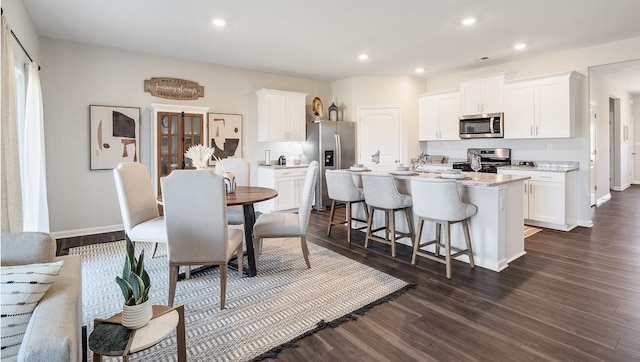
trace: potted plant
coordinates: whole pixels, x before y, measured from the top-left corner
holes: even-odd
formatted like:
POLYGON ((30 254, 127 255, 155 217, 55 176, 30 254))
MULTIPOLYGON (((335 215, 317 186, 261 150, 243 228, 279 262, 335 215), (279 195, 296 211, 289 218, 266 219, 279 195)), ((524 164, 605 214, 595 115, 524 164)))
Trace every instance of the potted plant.
POLYGON ((122 325, 130 329, 134 329, 141 328, 149 322, 152 316, 152 307, 151 302, 148 296, 151 284, 149 276, 147 272, 144 268, 144 250, 141 251, 139 258, 135 257, 134 243, 126 236, 126 253, 122 276, 117 276, 116 281, 123 293, 124 301, 122 316, 122 325))

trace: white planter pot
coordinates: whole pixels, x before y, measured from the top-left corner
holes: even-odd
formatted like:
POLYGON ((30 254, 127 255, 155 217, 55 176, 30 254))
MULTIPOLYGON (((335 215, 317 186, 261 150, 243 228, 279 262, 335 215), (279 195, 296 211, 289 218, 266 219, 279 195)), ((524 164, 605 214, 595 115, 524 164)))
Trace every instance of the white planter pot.
POLYGON ((151 301, 149 298, 147 301, 141 304, 132 306, 123 305, 122 316, 122 325, 129 329, 137 329, 142 327, 146 325, 151 319, 153 314, 151 301))

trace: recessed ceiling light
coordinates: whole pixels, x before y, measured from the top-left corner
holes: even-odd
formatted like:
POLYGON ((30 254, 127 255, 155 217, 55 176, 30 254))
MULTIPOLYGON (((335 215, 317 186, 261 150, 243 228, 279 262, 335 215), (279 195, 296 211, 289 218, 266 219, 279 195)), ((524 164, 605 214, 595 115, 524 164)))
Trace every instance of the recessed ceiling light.
POLYGON ((518 50, 522 50, 522 49, 526 48, 527 44, 523 43, 519 43, 515 45, 514 44, 514 49, 518 50))
POLYGON ((420 67, 419 67, 415 69, 415 72, 419 74, 424 73, 424 68, 420 67))
POLYGON ((226 25, 226 21, 224 19, 216 18, 212 20, 212 24, 218 27, 224 27, 226 25))
POLYGON ((463 25, 467 26, 474 25, 472 24, 476 23, 477 19, 469 17, 462 20, 461 22, 463 25))
POLYGON ((369 55, 367 54, 361 54, 357 57, 362 61, 365 61, 369 59, 369 55))

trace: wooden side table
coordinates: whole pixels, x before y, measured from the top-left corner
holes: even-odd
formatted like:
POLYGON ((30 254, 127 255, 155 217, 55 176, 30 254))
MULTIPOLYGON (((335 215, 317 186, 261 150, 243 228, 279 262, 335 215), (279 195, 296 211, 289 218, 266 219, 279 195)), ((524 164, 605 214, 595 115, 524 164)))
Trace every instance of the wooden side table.
POLYGON ((175 329, 177 334, 177 350, 179 362, 186 362, 186 347, 185 334, 184 305, 173 307, 158 305, 154 305, 152 319, 148 324, 141 328, 134 330, 130 330, 121 325, 121 312, 107 319, 94 319, 94 329, 88 339, 89 348, 93 351, 93 361, 98 362, 102 361, 102 356, 123 356, 123 362, 128 362, 128 355, 146 349, 160 342, 175 329))

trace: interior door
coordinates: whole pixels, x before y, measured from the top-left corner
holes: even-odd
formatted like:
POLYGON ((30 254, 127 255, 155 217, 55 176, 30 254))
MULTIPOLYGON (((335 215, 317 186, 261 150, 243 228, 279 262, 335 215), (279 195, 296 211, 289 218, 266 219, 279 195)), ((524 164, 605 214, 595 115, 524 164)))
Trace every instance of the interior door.
POLYGON ((399 107, 362 107, 358 109, 358 155, 359 162, 369 166, 376 166, 372 161, 372 156, 378 151, 380 151, 379 166, 392 166, 402 159, 402 151, 400 145, 400 139, 402 132, 402 125, 400 121, 400 111, 399 107))
POLYGON ((597 116, 596 112, 597 108, 597 102, 593 101, 590 101, 590 160, 589 164, 590 184, 590 205, 593 206, 596 204, 597 196, 596 197, 597 183, 596 161, 597 133, 597 116))

